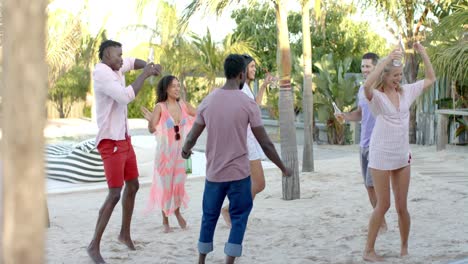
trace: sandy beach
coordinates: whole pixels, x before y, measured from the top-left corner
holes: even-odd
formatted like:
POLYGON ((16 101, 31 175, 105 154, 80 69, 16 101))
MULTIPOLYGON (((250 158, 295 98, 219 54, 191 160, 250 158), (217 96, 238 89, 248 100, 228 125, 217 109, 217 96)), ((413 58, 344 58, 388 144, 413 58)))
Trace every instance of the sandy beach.
MULTIPOLYGON (((280 170, 269 168, 266 172, 266 190, 257 196, 249 221, 244 243, 243 255, 236 263, 265 263, 363 263, 362 254, 367 233, 367 226, 371 210, 360 172, 357 145, 346 146, 314 145, 315 173, 301 173, 301 199, 290 201, 282 200, 280 170)), ((386 217, 390 229, 377 238, 376 250, 386 258, 385 263, 450 263, 468 257, 468 152, 466 147, 437 152, 434 147, 412 146, 414 160, 408 201, 412 222, 409 244, 409 257, 399 258, 400 241, 396 214, 393 204, 386 217)), ((168 263, 181 264, 197 262, 197 243, 201 218, 201 203, 204 184, 204 177, 187 179, 186 188, 191 200, 188 207, 182 211, 189 225, 187 230, 179 229, 174 216, 169 220, 174 229, 172 233, 162 234, 160 211, 145 216, 144 212, 149 192, 149 182, 143 183, 138 191, 132 225, 132 234, 137 250, 131 251, 117 241, 121 218, 121 205, 117 206, 104 234, 101 249, 104 259, 110 263, 168 263)), ((51 224, 48 230, 46 251, 47 263, 91 263, 85 250, 92 236, 99 209, 107 193, 106 189, 91 190, 47 195, 51 224)), ((208 255, 207 263, 224 263, 223 251, 229 230, 220 218, 215 235, 214 252, 208 255)), ((297 148, 302 154, 302 146, 297 148)))

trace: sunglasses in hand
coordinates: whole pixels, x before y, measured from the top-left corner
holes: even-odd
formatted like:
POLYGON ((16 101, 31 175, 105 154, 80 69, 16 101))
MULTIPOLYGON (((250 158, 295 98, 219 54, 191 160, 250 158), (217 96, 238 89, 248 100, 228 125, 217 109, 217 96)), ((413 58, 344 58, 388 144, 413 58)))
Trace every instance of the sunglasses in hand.
POLYGON ((174 128, 176 134, 175 135, 175 139, 176 141, 180 140, 181 136, 179 130, 179 125, 175 125, 174 128))

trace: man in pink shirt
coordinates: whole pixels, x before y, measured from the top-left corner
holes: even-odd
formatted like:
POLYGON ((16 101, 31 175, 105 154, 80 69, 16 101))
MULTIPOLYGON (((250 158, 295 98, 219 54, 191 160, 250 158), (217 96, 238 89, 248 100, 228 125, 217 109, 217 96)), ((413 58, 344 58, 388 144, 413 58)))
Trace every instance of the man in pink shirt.
POLYGON ((252 208, 252 199, 249 161, 246 141, 247 137, 247 130, 249 123, 253 133, 267 157, 281 169, 284 176, 290 176, 293 172, 284 165, 277 153, 263 126, 259 109, 255 101, 244 95, 241 90, 244 84, 246 76, 246 67, 244 59, 241 55, 231 54, 226 59, 224 63, 224 71, 227 79, 225 85, 209 94, 198 107, 196 120, 190 132, 182 149, 182 156, 186 159, 190 157, 191 150, 206 126, 207 130, 206 156, 207 162, 205 188, 203 198, 203 214, 198 245, 199 255, 199 263, 205 263, 206 255, 213 250, 213 238, 216 225, 226 194, 230 200, 229 211, 232 222, 232 226, 228 241, 225 245, 226 263, 234 263, 235 257, 240 257, 242 253, 242 243, 249 214, 252 208))
POLYGON ((118 42, 107 40, 102 42, 99 51, 100 62, 96 64, 93 74, 97 118, 98 132, 95 143, 101 155, 109 191, 105 201, 100 210, 93 238, 87 249, 89 255, 95 263, 105 263, 100 253, 100 242, 104 231, 115 206, 120 199, 122 188, 125 181, 125 188, 122 201, 123 213, 121 230, 118 240, 130 249, 135 250, 130 234, 130 226, 136 193, 139 187, 136 157, 128 133, 127 105, 133 100, 143 86, 144 80, 153 75, 159 75, 161 71, 161 66, 146 62, 142 60, 130 58, 122 59, 122 45, 118 42), (133 70, 144 69, 132 85, 126 86, 124 73, 133 70))

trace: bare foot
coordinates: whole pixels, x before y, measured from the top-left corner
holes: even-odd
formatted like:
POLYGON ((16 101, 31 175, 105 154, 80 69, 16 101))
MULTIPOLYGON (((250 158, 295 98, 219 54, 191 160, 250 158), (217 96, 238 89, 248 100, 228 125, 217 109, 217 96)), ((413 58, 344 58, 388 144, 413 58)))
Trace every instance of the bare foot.
POLYGON ((136 250, 136 249, 131 238, 124 238, 123 236, 119 235, 118 240, 120 242, 124 244, 131 250, 136 250))
POLYGON ((183 229, 186 229, 187 225, 186 221, 185 220, 181 214, 177 215, 176 216, 176 217, 180 227, 183 229))
POLYGON ((228 208, 223 207, 221 211, 222 211, 221 213, 224 220, 226 224, 230 229, 232 225, 231 226, 231 221, 229 212, 228 208))
POLYGON ((87 249, 87 252, 89 256, 93 261, 93 262, 97 264, 101 264, 106 263, 102 257, 100 253, 99 248, 93 247, 93 242, 91 242, 87 249))
POLYGON ((363 255, 363 259, 366 261, 374 262, 383 261, 384 259, 383 257, 379 256, 374 252, 376 251, 365 251, 363 255))
POLYGON ((400 256, 403 257, 407 256, 408 254, 408 248, 406 247, 402 247, 400 256))
POLYGON ((171 228, 170 228, 169 224, 163 224, 163 233, 167 233, 171 232, 171 228))

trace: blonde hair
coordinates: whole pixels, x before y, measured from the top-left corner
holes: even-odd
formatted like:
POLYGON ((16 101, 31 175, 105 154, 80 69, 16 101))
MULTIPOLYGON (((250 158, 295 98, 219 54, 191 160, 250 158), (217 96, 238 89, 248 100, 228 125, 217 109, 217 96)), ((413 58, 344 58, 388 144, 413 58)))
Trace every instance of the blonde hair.
MULTIPOLYGON (((373 88, 378 90, 382 92, 384 92, 383 88, 384 84, 384 76, 389 73, 392 69, 397 68, 401 68, 404 66, 394 66, 393 63, 387 63, 385 66, 383 71, 381 72, 379 77, 377 81, 374 83, 373 88)), ((396 89, 397 92, 401 93, 403 92, 402 88, 400 84, 399 83, 396 89)), ((387 57, 385 57, 381 59, 378 64, 387 62, 386 61, 387 57)))

